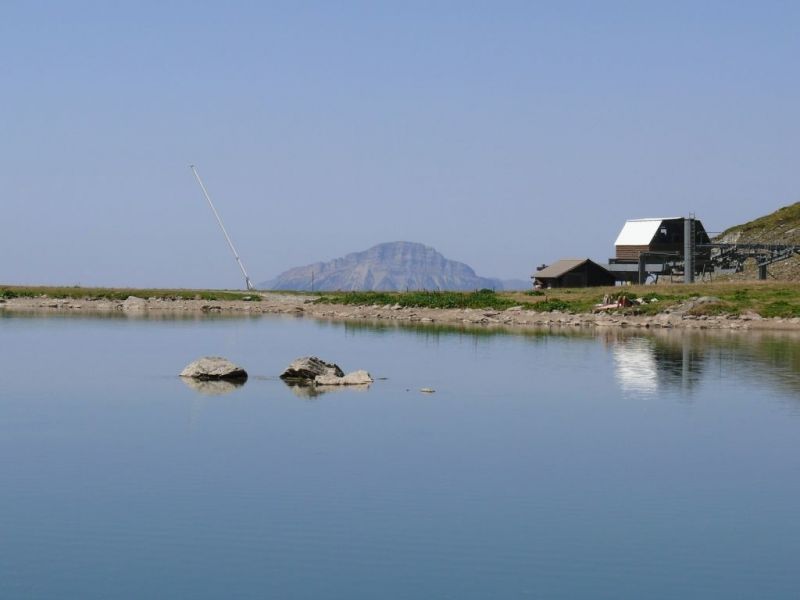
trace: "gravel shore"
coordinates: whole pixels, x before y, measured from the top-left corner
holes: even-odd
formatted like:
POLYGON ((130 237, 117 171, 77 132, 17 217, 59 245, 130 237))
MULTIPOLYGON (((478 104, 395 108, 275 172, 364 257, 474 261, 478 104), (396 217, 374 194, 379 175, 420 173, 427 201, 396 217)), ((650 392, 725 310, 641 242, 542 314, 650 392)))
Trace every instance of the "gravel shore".
POLYGON ((386 321, 531 329, 545 327, 672 329, 777 330, 800 331, 800 318, 763 318, 756 314, 746 314, 739 316, 692 316, 675 311, 651 316, 632 316, 617 314, 576 314, 557 312, 539 312, 513 307, 506 310, 403 308, 396 306, 361 306, 314 304, 314 296, 265 293, 260 301, 171 300, 155 298, 130 298, 124 302, 107 300, 34 298, 13 298, 0 302, 0 311, 11 312, 78 314, 83 313, 117 313, 129 316, 156 316, 183 315, 187 316, 220 315, 237 316, 267 314, 279 314, 335 320, 386 321))

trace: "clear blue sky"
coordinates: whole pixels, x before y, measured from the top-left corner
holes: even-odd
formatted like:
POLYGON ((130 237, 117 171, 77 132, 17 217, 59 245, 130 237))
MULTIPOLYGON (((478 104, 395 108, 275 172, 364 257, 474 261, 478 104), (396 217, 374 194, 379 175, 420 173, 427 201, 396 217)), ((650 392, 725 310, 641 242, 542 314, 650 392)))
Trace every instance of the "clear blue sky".
POLYGON ((421 241, 489 276, 527 278, 536 264, 574 255, 606 260, 625 218, 697 214, 709 230, 718 230, 800 200, 800 76, 800 2, 316 2, 70 2, 5 2, 0 5, 0 78, 0 282, 193 287, 241 287, 238 270, 187 166, 196 163, 255 282, 268 279, 287 268, 340 256, 387 240, 421 241))

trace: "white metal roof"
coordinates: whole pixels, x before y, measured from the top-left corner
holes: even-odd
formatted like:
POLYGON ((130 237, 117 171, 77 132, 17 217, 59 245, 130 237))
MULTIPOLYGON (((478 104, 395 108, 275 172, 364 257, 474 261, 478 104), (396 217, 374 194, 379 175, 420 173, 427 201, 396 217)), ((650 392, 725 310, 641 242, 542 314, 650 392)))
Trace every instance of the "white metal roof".
POLYGON ((681 217, 673 217, 669 218, 655 218, 635 219, 627 220, 615 242, 615 246, 649 245, 663 221, 677 219, 681 217))

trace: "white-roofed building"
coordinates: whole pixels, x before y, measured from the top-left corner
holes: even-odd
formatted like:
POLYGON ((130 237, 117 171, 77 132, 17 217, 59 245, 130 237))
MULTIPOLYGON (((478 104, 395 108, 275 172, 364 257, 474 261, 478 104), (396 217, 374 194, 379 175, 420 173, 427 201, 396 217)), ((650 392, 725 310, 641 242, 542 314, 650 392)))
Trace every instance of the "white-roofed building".
MULTIPOLYGON (((638 261, 641 252, 675 252, 683 254, 684 246, 684 217, 673 217, 671 218, 655 218, 633 219, 626 221, 615 242, 616 261, 638 261)), ((711 242, 701 222, 695 218, 694 222, 695 244, 706 244, 711 242)))

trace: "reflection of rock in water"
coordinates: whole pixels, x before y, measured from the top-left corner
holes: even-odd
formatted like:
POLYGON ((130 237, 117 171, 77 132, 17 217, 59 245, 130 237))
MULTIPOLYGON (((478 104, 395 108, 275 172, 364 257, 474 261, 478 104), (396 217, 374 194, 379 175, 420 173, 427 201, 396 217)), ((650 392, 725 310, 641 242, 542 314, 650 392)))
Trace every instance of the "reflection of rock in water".
POLYGON ((623 391, 650 394, 655 392, 658 386, 656 361, 651 340, 644 338, 632 338, 618 342, 614 347, 615 373, 623 391))
POLYGON ((187 387, 203 395, 214 396, 224 395, 230 393, 243 386, 246 380, 202 380, 191 378, 181 377, 181 379, 187 387))
POLYGON ((335 392, 341 392, 349 390, 364 392, 370 389, 370 384, 341 386, 336 386, 307 384, 303 385, 296 382, 283 380, 284 382, 296 396, 306 399, 315 398, 326 393, 335 392))

